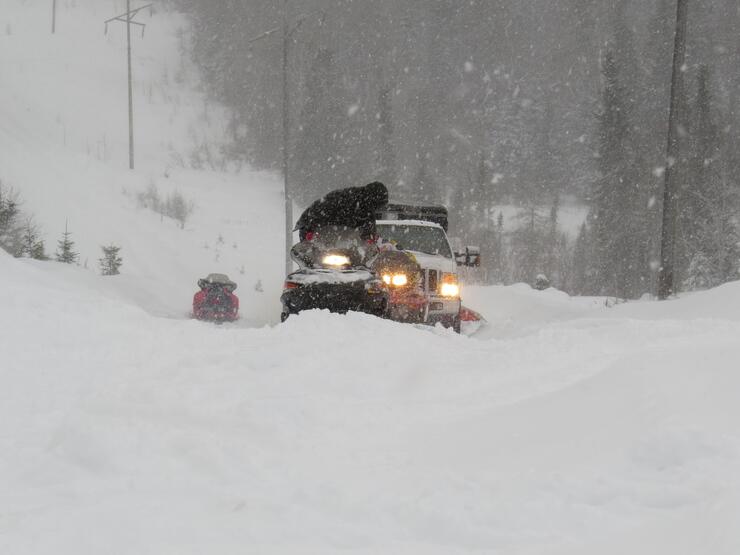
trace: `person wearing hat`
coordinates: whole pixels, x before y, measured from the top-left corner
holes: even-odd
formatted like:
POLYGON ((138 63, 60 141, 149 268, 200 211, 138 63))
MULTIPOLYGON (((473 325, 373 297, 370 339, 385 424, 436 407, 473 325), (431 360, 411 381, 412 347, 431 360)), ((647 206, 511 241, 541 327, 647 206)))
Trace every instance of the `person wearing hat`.
POLYGON ((384 184, 376 181, 361 187, 351 187, 333 191, 312 203, 302 214, 298 220, 294 230, 299 231, 300 241, 310 241, 321 227, 335 227, 359 230, 362 240, 372 240, 376 237, 375 214, 388 203, 388 190, 384 184))

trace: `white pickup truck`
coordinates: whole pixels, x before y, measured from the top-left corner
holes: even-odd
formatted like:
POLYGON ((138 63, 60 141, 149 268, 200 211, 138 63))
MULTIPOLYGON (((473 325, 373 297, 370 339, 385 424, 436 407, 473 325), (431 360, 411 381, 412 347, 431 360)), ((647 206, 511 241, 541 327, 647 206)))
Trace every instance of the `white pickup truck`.
POLYGON ((379 214, 376 222, 378 234, 383 240, 393 242, 397 249, 411 253, 421 267, 421 274, 420 286, 426 298, 424 322, 430 324, 440 323, 445 326, 453 328, 458 334, 460 330, 460 311, 461 307, 460 286, 458 279, 458 262, 446 234, 447 220, 447 209, 439 206, 419 206, 390 204, 379 214))

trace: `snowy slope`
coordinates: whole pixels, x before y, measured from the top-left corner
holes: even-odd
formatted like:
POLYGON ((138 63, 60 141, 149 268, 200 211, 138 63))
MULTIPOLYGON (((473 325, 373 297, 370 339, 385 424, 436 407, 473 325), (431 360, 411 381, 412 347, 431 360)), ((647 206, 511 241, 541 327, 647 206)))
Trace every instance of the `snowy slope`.
MULTIPOLYGON (((534 553, 737 554, 740 542, 736 521, 740 516, 739 343, 740 283, 665 305, 637 304, 610 309, 521 288, 502 288, 490 298, 508 298, 524 315, 482 339, 460 337, 446 331, 419 329, 360 315, 305 314, 274 328, 248 329, 158 318, 103 290, 90 290, 88 271, 2 257, 0 333, 0 552, 17 554, 268 553, 458 553, 477 552, 534 553), (710 319, 697 306, 715 303, 720 292, 726 311, 710 319)), ((485 309, 495 321, 494 304, 485 309)))
POLYGON ((103 33, 102 21, 124 10, 121 0, 61 0, 57 35, 49 35, 49 2, 5 0, 0 15, 0 180, 19 190, 52 246, 68 220, 87 268, 0 258, 0 554, 27 555, 313 553, 431 553, 736 555, 740 550, 740 436, 739 421, 740 283, 666 303, 631 303, 608 309, 600 299, 573 299, 555 291, 536 292, 525 286, 464 289, 465 303, 481 311, 490 323, 473 337, 460 337, 445 330, 415 328, 360 315, 305 314, 279 326, 249 328, 276 321, 282 270, 282 220, 280 186, 265 174, 194 169, 181 163, 198 144, 216 145, 224 130, 224 117, 198 93, 198 80, 178 51, 179 18, 161 13, 143 14, 148 34, 135 39, 138 163, 134 173, 127 169, 125 61, 122 27, 103 33), (184 318, 196 278, 215 270, 228 273, 239 283, 246 319, 237 325, 211 326, 184 318), (185 229, 138 206, 134 197, 152 183, 164 194, 178 190, 197 204, 185 229), (101 243, 122 245, 123 275, 104 279, 94 271, 101 243))
POLYGON ((241 286, 239 291, 255 322, 276 321, 279 311, 277 296, 283 280, 281 258, 272 253, 283 252, 281 194, 276 178, 264 174, 191 168, 192 152, 207 143, 217 163, 219 142, 225 135, 225 115, 199 92, 199 78, 180 51, 181 32, 186 22, 176 14, 144 11, 136 18, 147 24, 145 37, 133 33, 136 131, 136 171, 128 171, 128 136, 125 25, 113 22, 105 35, 103 21, 124 11, 126 2, 93 0, 59 1, 57 34, 50 34, 50 3, 21 0, 5 0, 0 15, 0 65, 3 69, 3 85, 0 89, 0 181, 20 192, 26 209, 42 227, 48 250, 53 253, 67 220, 83 264, 96 273, 101 244, 114 243, 122 247, 123 278, 107 284, 154 314, 181 317, 186 314, 197 279, 211 272, 226 272, 241 286), (136 196, 154 184, 162 196, 178 191, 195 204, 195 211, 184 229, 137 204, 136 196), (259 281, 265 293, 254 291, 259 281))

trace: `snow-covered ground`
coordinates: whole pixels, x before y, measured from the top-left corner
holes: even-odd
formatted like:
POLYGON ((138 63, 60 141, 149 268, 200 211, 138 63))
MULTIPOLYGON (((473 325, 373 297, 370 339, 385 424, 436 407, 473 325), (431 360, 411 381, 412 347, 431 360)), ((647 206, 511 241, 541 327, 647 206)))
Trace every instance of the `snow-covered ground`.
POLYGON ((349 314, 308 313, 277 326, 283 255, 280 184, 269 174, 194 169, 187 161, 199 144, 216 145, 224 130, 224 114, 204 102, 196 76, 178 49, 179 17, 143 13, 147 34, 134 39, 138 157, 136 171, 127 170, 125 58, 122 27, 113 25, 104 36, 102 21, 123 11, 124 1, 60 0, 57 35, 49 35, 50 2, 5 0, 0 15, 0 180, 18 190, 43 229, 50 251, 68 219, 83 267, 19 260, 0 255, 0 554, 23 555, 314 553, 437 553, 719 555, 740 553, 740 373, 740 282, 668 303, 639 302, 608 308, 602 299, 575 299, 555 291, 536 292, 525 286, 464 289, 465 303, 486 315, 488 324, 471 337, 349 314), (212 326, 185 318, 196 279, 210 272, 227 272, 240 286, 244 320, 234 325, 212 326), (137 205, 136 196, 153 182, 163 196, 176 190, 195 202, 196 210, 184 228, 137 205), (102 243, 122 245, 123 275, 105 279, 95 272, 102 243))
POLYGON ((545 553, 736 554, 740 548, 740 437, 739 420, 740 283, 666 304, 638 303, 613 307, 521 287, 472 290, 492 324, 472 339, 440 329, 421 329, 358 315, 305 314, 279 326, 251 329, 156 317, 103 289, 92 289, 89 273, 80 268, 1 257, 0 346, 0 552, 17 554, 178 553, 333 553, 351 549, 365 553, 545 553))

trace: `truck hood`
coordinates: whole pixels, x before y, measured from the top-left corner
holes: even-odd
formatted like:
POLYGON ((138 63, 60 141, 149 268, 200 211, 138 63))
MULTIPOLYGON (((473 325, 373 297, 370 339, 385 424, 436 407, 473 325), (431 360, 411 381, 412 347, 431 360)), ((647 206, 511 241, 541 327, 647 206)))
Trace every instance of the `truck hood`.
POLYGON ((435 270, 446 273, 457 273, 457 265, 454 259, 449 258, 439 255, 433 255, 412 251, 406 251, 413 255, 422 269, 429 270, 435 270))

